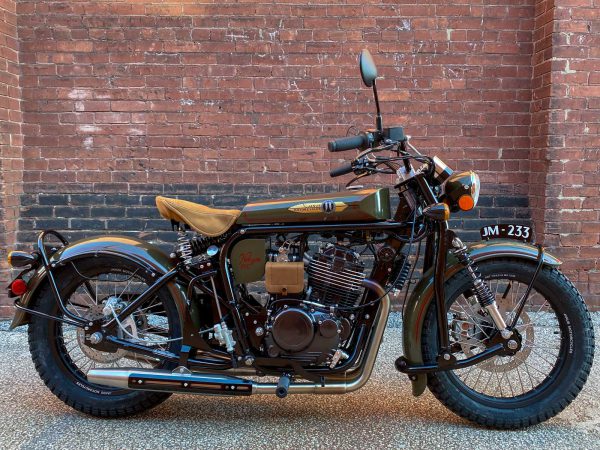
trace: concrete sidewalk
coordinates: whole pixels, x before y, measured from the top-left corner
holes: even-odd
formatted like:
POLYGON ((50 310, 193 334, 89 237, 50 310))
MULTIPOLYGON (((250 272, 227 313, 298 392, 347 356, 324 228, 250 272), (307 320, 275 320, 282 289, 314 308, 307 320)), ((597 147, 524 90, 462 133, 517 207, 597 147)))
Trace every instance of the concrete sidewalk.
MULTIPOLYGON (((39 379, 29 356, 25 328, 12 332, 0 331, 0 445, 2 449, 66 448, 75 449, 98 448, 317 448, 442 448, 446 449, 535 448, 600 448, 600 371, 596 363, 584 390, 571 406, 558 416, 543 424, 521 431, 494 431, 475 426, 445 409, 429 392, 418 398, 412 397, 408 379, 394 370, 393 361, 401 352, 401 334, 395 319, 387 330, 374 374, 370 382, 358 392, 342 396, 291 396, 283 400, 268 396, 256 396, 245 398, 223 398, 176 395, 160 406, 146 413, 125 419, 97 419, 74 411, 55 398, 39 379)), ((6 330, 6 322, 0 328, 6 330)))

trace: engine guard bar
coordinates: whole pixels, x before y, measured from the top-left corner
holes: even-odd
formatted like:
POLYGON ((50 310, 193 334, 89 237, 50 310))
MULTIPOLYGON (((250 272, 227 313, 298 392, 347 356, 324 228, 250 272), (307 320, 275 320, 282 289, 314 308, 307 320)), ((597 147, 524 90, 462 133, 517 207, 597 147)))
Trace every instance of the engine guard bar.
POLYGON ((439 356, 436 364, 411 365, 403 355, 395 361, 395 366, 397 370, 410 376, 435 372, 464 369, 480 363, 497 355, 504 356, 512 356, 518 352, 522 347, 522 338, 519 332, 515 330, 509 338, 505 338, 498 333, 490 339, 489 346, 482 352, 463 360, 457 360, 453 355, 447 359, 439 356))
POLYGON ((423 374, 443 371, 463 369, 480 363, 492 357, 504 352, 504 347, 500 342, 488 348, 484 351, 472 357, 462 360, 457 360, 452 364, 441 365, 437 364, 411 365, 404 356, 397 359, 395 363, 395 366, 398 371, 410 375, 423 374))

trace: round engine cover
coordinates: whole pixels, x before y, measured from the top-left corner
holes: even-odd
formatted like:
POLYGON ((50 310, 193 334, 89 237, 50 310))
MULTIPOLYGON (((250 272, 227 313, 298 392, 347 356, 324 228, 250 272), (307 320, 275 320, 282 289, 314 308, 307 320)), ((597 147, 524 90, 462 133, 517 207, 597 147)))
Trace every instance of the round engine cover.
POLYGON ((273 321, 272 332, 273 338, 275 342, 279 347, 288 352, 298 352, 307 348, 313 340, 315 332, 315 324, 310 315, 301 309, 295 308, 289 308, 277 314, 273 321))

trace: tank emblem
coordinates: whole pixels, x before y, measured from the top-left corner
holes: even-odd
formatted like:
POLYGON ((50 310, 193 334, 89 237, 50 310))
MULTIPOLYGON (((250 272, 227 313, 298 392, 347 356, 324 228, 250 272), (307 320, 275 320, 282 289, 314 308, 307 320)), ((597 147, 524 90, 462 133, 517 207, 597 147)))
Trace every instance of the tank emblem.
POLYGON ((339 201, 335 202, 331 200, 327 200, 322 202, 318 202, 302 203, 294 205, 288 208, 288 210, 293 212, 305 214, 313 214, 325 212, 326 213, 339 212, 343 211, 347 208, 347 204, 339 201))

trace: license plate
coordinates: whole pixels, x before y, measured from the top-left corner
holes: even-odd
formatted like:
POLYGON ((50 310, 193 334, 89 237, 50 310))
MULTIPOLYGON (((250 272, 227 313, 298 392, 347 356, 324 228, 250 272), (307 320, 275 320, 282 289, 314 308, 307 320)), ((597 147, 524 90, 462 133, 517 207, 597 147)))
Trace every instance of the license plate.
POLYGON ((502 238, 505 239, 513 239, 528 242, 533 242, 533 229, 529 226, 510 224, 498 224, 496 225, 489 225, 480 229, 480 236, 485 240, 502 238))

